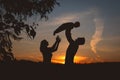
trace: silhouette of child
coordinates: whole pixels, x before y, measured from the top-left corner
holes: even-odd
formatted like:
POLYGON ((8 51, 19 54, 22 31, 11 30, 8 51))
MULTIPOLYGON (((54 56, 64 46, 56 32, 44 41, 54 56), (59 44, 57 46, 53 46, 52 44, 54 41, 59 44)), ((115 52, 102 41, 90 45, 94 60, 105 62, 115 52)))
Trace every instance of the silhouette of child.
POLYGON ((80 26, 80 22, 76 21, 75 23, 71 22, 68 22, 63 24, 56 29, 53 34, 54 36, 57 32, 58 33, 64 30, 69 29, 76 28, 80 26))
POLYGON ((66 64, 73 64, 74 57, 79 47, 79 45, 83 45, 85 42, 85 38, 81 37, 83 38, 78 38, 75 40, 72 39, 71 34, 71 30, 74 28, 76 28, 80 26, 80 24, 78 21, 74 23, 71 22, 65 23, 60 26, 54 31, 53 35, 55 35, 55 34, 60 32, 64 30, 65 30, 65 34, 67 39, 69 43, 69 45, 66 51, 65 65, 66 64))
POLYGON ((55 52, 58 48, 59 44, 61 40, 58 35, 56 38, 56 40, 52 47, 48 47, 49 44, 47 40, 42 40, 40 46, 40 51, 42 52, 43 58, 43 62, 46 63, 51 63, 52 53, 53 52, 55 52))

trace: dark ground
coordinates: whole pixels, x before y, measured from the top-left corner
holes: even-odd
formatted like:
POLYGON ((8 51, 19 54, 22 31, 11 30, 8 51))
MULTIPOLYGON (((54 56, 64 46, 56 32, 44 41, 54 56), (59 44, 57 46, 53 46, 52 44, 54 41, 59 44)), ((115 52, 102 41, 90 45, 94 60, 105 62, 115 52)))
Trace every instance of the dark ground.
POLYGON ((39 63, 29 61, 21 60, 22 61, 18 61, 11 63, 0 63, 0 80, 30 80, 28 79, 36 80, 110 80, 108 79, 113 80, 120 80, 120 63, 115 62, 111 63, 101 63, 85 64, 78 64, 70 65, 54 64, 44 64, 39 62, 39 63))

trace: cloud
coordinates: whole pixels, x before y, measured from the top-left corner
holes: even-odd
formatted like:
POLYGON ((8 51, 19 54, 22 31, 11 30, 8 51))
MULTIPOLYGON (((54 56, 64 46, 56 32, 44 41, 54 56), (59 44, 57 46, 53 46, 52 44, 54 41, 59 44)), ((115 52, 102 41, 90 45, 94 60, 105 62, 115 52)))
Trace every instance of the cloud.
MULTIPOLYGON (((82 12, 68 13, 64 13, 60 15, 59 15, 56 17, 50 18, 47 22, 47 24, 44 25, 59 25, 62 24, 66 22, 73 22, 85 19, 89 17, 90 14, 91 16, 94 12, 91 8, 90 10, 82 12)), ((44 24, 44 22, 42 23, 44 24)), ((41 25, 41 22, 40 23, 41 25)), ((46 23, 46 22, 45 22, 45 23, 46 23)))
POLYGON ((102 35, 104 27, 104 24, 103 19, 96 18, 94 19, 95 27, 96 29, 94 35, 93 33, 92 39, 90 43, 91 48, 94 53, 96 56, 97 57, 99 58, 100 57, 97 53, 97 52, 96 48, 98 43, 102 40, 102 35))
POLYGON ((51 25, 58 25, 68 22, 73 22, 80 19, 79 18, 78 16, 81 14, 70 14, 64 13, 66 14, 63 14, 59 16, 54 18, 50 21, 49 22, 48 24, 51 25))

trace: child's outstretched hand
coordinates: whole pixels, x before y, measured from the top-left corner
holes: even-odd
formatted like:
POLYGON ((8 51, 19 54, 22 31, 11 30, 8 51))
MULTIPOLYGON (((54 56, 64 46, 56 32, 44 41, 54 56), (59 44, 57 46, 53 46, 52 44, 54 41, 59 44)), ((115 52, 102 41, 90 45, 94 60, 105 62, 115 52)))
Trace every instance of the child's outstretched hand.
POLYGON ((57 35, 56 39, 59 43, 61 40, 62 39, 58 36, 57 35))
POLYGON ((53 35, 55 36, 56 33, 54 31, 53 35))

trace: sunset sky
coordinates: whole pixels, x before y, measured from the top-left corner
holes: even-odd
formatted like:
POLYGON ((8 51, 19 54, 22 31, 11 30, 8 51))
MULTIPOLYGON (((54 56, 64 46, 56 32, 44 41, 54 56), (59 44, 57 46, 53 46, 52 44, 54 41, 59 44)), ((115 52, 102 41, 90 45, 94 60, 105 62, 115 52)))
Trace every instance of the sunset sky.
MULTIPOLYGON (((74 59, 74 62, 77 63, 84 63, 103 62, 120 62, 120 0, 58 0, 58 1, 60 4, 60 6, 56 6, 51 14, 49 14, 49 18, 47 21, 43 20, 39 21, 40 20, 36 17, 38 16, 30 18, 28 22, 29 24, 33 21, 40 23, 36 30, 37 34, 34 40, 29 39, 25 34, 20 35, 24 37, 24 39, 20 41, 13 41, 13 52, 16 58, 19 59, 24 59, 38 61, 42 61, 42 55, 39 49, 40 43, 43 39, 46 39, 49 43, 51 47, 54 42, 55 42, 56 36, 53 36, 53 31, 62 24, 67 22, 71 22, 80 21, 81 24, 79 28, 76 28, 71 31, 73 39, 75 39, 79 37, 85 37, 86 43, 85 41, 85 45, 83 45, 79 46, 79 48, 74 59)), ((68 46, 69 43, 67 41, 65 36, 65 32, 64 31, 58 34, 60 36, 61 40, 60 46, 59 47, 57 51, 53 53, 52 62, 63 63, 64 63, 65 56, 66 50, 68 46)))

